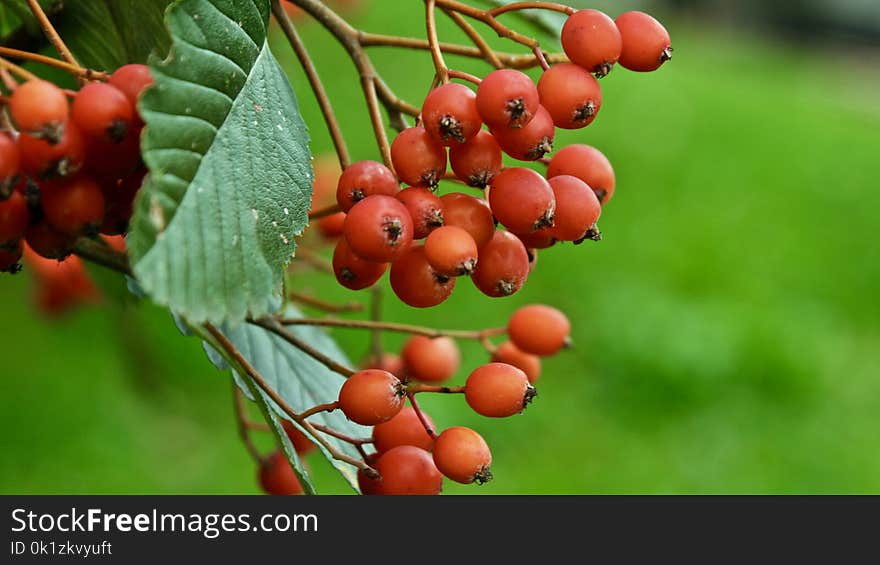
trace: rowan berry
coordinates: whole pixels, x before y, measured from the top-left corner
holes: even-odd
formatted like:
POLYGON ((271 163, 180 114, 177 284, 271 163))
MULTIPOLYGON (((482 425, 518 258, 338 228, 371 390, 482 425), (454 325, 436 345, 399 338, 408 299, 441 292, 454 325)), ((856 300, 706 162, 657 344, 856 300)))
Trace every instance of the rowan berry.
POLYGON ((359 161, 352 164, 344 170, 338 180, 336 196, 339 205, 342 211, 347 212, 358 202, 372 195, 382 195, 393 196, 399 191, 399 184, 393 173, 384 165, 375 161, 359 161))
POLYGON ((70 179, 44 184, 41 190, 41 203, 46 222, 59 232, 72 236, 77 236, 85 234, 97 234, 99 229, 103 222, 105 209, 103 193, 100 186, 93 180, 85 176, 78 176, 70 179))
POLYGON ((362 425, 373 426, 389 420, 395 416, 403 407, 405 399, 405 387, 397 377, 386 371, 371 369, 367 369, 356 372, 346 380, 340 390, 338 401, 339 407, 349 420, 362 425))
POLYGON ((68 122, 63 129, 63 132, 53 145, 46 139, 35 137, 25 133, 20 134, 18 140, 22 170, 29 175, 40 180, 49 178, 69 176, 80 170, 85 162, 86 152, 84 140, 78 129, 72 122, 68 122))
POLYGON ((14 185, 18 182, 21 164, 19 150, 17 144, 9 134, 5 132, 0 132, 0 200, 6 199, 12 190, 14 185))
POLYGON ((372 262, 363 259, 352 251, 346 240, 341 238, 337 243, 333 253, 332 264, 334 273, 339 284, 351 290, 362 290, 375 284, 382 276, 387 269, 387 263, 372 262))
POLYGON ((538 356, 527 353, 521 350, 510 341, 506 341, 496 348, 492 353, 491 360, 497 363, 505 363, 518 368, 525 373, 530 383, 534 384, 540 376, 541 372, 541 360, 538 356))
POLYGON ((128 99, 133 107, 136 108, 140 97, 144 90, 153 83, 153 79, 149 67, 142 64, 128 64, 120 67, 110 75, 108 83, 121 91, 128 99))
POLYGON ((25 233, 25 241, 30 249, 43 258, 61 261, 71 253, 75 238, 61 233, 51 228, 45 220, 41 220, 35 224, 32 224, 25 233))
POLYGON ((463 85, 454 83, 448 83, 436 88, 429 93, 424 102, 421 113, 422 122, 425 129, 434 140, 447 146, 465 143, 479 132, 482 122, 477 109, 475 93, 469 88, 463 85))
POLYGON ((443 475, 454 481, 465 484, 476 482, 480 484, 487 482, 492 479, 492 474, 490 469, 492 458, 489 448, 484 439, 474 430, 464 427, 452 427, 443 431, 434 442, 433 458, 437 468, 443 475))
MULTIPOLYGON (((378 425, 373 428, 372 437, 374 446, 379 453, 387 452, 396 447, 406 445, 417 447, 427 451, 431 451, 434 440, 428 433, 418 415, 412 407, 407 406, 389 421, 378 425)), ((427 415, 422 413, 430 428, 434 429, 434 423, 427 415)))
POLYGON ((516 233, 530 233, 553 225, 556 211, 556 203, 552 188, 548 181, 534 170, 518 167, 505 169, 494 178, 490 186, 489 197, 489 205, 496 219, 504 226, 516 233))
POLYGON ((553 355, 568 344, 570 339, 570 323, 566 316, 560 310, 544 305, 536 304, 522 307, 515 311, 509 320, 507 329, 510 340, 522 351, 539 356, 548 356, 553 355))
POLYGON ((611 70, 621 55, 622 45, 621 35, 615 23, 609 16, 597 10, 587 9, 580 10, 569 16, 563 26, 560 39, 565 53, 572 62, 601 77, 606 76, 611 70))
POLYGON ((599 238, 596 224, 601 213, 601 205, 597 197, 587 184, 578 178, 570 175, 560 175, 550 178, 549 183, 553 190, 556 201, 556 213, 554 226, 548 229, 555 240, 580 242, 587 238, 599 238))
POLYGON ((536 161, 551 151, 555 135, 555 128, 552 117, 543 106, 539 106, 534 118, 527 124, 519 129, 494 129, 492 132, 501 149, 508 155, 516 159, 524 161, 536 161))
POLYGON ((477 244, 480 249, 491 240, 495 231, 495 221, 491 210, 487 202, 483 199, 459 192, 444 194, 440 199, 443 207, 444 225, 460 227, 469 233, 477 244))
POLYGON ((455 287, 456 279, 436 272, 428 263, 423 245, 414 245, 402 253, 392 265, 389 278, 392 289, 400 300, 411 307, 426 308, 435 306, 445 301, 452 293, 455 287))
POLYGON ((459 368, 461 359, 459 350, 455 341, 448 337, 430 338, 426 336, 414 335, 409 338, 402 349, 401 356, 408 377, 422 382, 435 383, 443 382, 453 377, 459 368))
POLYGON ((18 86, 13 92, 9 99, 9 111, 14 122, 21 131, 37 138, 44 139, 50 144, 56 144, 61 138, 68 120, 70 111, 67 98, 63 91, 55 85, 47 81, 37 79, 26 82, 18 86))
POLYGON ((478 88, 476 98, 477 109, 484 123, 491 128, 520 128, 527 124, 534 116, 538 109, 539 103, 538 91, 529 76, 519 71, 511 69, 500 69, 492 72, 483 78, 478 88))
POLYGON ((133 125, 135 112, 132 104, 123 92, 114 86, 107 83, 93 82, 83 87, 77 94, 72 104, 71 115, 73 121, 85 136, 119 143, 125 138, 126 134, 133 125))
POLYGON ((626 69, 639 72, 650 72, 656 70, 672 57, 672 48, 669 34, 663 25, 653 17, 643 12, 631 11, 620 15, 615 22, 622 39, 622 51, 618 62, 626 69))
POLYGON ((304 456, 314 451, 317 447, 315 443, 304 433, 297 428, 293 423, 286 419, 282 419, 281 422, 283 428, 286 434, 298 455, 304 456))
POLYGON ((430 454, 422 448, 406 445, 401 445, 381 454, 374 464, 375 469, 382 477, 374 482, 379 483, 375 490, 376 494, 383 495, 439 495, 442 489, 442 476, 430 454))
POLYGON ((555 65, 543 73, 538 83, 541 104, 549 112, 556 127, 567 129, 578 129, 589 125, 596 117, 602 105, 602 96, 600 84, 591 73, 578 65, 567 63, 555 65))
POLYGON ((502 169, 502 151, 495 138, 489 131, 481 131, 466 143, 451 147, 449 155, 452 168, 457 178, 463 181, 470 186, 483 189, 502 169))
POLYGON ((591 146, 580 144, 574 144, 566 147, 557 152, 549 163, 547 171, 547 179, 562 175, 572 175, 584 181, 596 194, 602 204, 607 203, 613 195, 615 187, 615 176, 614 171, 607 157, 597 149, 591 146))
POLYGON ((22 238, 29 224, 30 215, 25 195, 18 191, 13 191, 6 200, 0 200, 0 247, 10 243, 16 243, 22 238))
POLYGON ((478 249, 476 243, 467 231, 456 226, 444 226, 431 233, 425 241, 425 251, 427 260, 433 269, 442 275, 453 276, 470 275, 476 266, 478 258, 478 249))
POLYGON ((344 237, 353 252, 364 260, 380 263, 395 261, 411 245, 414 233, 413 221, 406 207, 392 196, 380 195, 373 195, 359 202, 349 210, 344 223, 344 237))
POLYGON ((500 297, 509 296, 517 292, 524 284, 530 271, 528 254, 521 240, 508 231, 496 230, 492 240, 480 249, 480 257, 476 268, 470 277, 479 290, 490 297, 500 297))
POLYGON ((259 467, 258 476, 258 480, 262 489, 266 494, 273 495, 297 495, 305 493, 299 480, 289 462, 283 453, 279 451, 275 451, 264 460, 259 467))
POLYGON ((395 354, 388 352, 383 352, 378 358, 373 355, 368 356, 360 364, 360 369, 378 369, 386 371, 402 379, 405 373, 403 363, 401 357, 395 354))
POLYGON ((423 187, 410 187, 399 192, 396 197, 407 209, 413 221, 414 227, 414 239, 424 239, 431 231, 444 224, 444 220, 441 200, 436 194, 423 187))
POLYGON ((405 184, 429 187, 435 187, 445 174, 447 165, 447 156, 445 147, 433 139, 422 126, 416 126, 404 130, 397 135, 391 146, 391 157, 396 173, 405 184))

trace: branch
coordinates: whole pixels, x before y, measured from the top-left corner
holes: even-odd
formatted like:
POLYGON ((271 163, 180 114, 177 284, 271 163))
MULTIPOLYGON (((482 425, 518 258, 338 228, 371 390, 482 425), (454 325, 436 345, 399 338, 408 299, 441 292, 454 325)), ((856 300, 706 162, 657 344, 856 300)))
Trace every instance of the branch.
POLYGON ((559 12, 569 16, 578 10, 574 7, 563 4, 542 1, 538 2, 534 1, 526 1, 524 2, 516 2, 496 7, 488 10, 488 14, 493 17, 509 12, 530 9, 541 9, 559 12))
POLYGON ((129 264, 127 255, 110 248, 103 240, 81 237, 75 243, 73 249, 74 254, 84 259, 129 276, 134 276, 129 264))
POLYGON ((282 326, 299 325, 333 327, 353 329, 361 329, 380 330, 418 335, 434 338, 447 337, 458 339, 466 339, 481 340, 488 337, 506 334, 506 328, 498 328, 472 331, 468 330, 446 330, 389 322, 366 320, 349 320, 326 318, 279 318, 276 323, 282 326))
POLYGON ((332 204, 309 213, 308 219, 311 221, 317 220, 337 213, 341 211, 338 204, 332 204))
POLYGON ((106 73, 84 68, 50 57, 41 54, 0 46, 0 56, 9 57, 17 59, 29 61, 60 69, 78 77, 84 78, 88 80, 108 80, 110 75, 106 73))
POLYGON ((407 397, 412 407, 420 422, 431 439, 435 440, 438 438, 436 431, 429 422, 426 416, 421 409, 415 397, 414 393, 407 391, 407 397))
POLYGON ((440 49, 436 26, 435 12, 436 0, 425 0, 426 18, 426 33, 429 44, 435 71, 440 83, 444 84, 449 82, 449 72, 440 49))
POLYGON ((292 300, 325 312, 334 313, 359 312, 364 310, 363 304, 356 302, 350 302, 341 304, 337 304, 322 300, 315 297, 294 291, 290 291, 287 296, 292 300))
POLYGON ((37 0, 26 0, 31 11, 39 23, 45 35, 65 61, 75 67, 81 68, 81 67, 56 30, 37 0))
POLYGON ((347 378, 356 372, 342 365, 313 347, 285 328, 274 318, 263 318, 257 320, 249 319, 248 322, 263 328, 280 337, 295 347, 299 349, 329 369, 347 378))
POLYGON ((481 35, 458 13, 447 9, 443 9, 444 13, 463 31, 479 50, 482 56, 486 61, 497 69, 503 68, 504 64, 500 60, 498 56, 481 35))
POLYGON ((465 393, 465 386, 452 387, 421 384, 409 384, 407 387, 407 392, 408 396, 426 392, 432 393, 453 394, 460 394, 465 393))
POLYGON ((38 77, 34 74, 11 62, 4 58, 0 57, 0 68, 8 71, 11 73, 16 75, 23 80, 27 81, 34 80, 38 80, 38 77))

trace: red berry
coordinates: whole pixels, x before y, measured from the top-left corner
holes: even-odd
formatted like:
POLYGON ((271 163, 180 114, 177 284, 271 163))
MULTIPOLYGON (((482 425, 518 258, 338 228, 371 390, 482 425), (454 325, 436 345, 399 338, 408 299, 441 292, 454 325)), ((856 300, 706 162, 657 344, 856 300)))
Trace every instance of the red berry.
POLYGON ((405 398, 405 387, 397 377, 386 371, 371 369, 359 371, 347 379, 340 390, 338 402, 340 408, 349 420, 362 425, 373 426, 389 420, 399 413, 403 407, 405 398))
POLYGON ((346 215, 344 212, 338 212, 317 220, 317 225, 320 232, 323 237, 331 240, 341 237, 343 234, 346 215))
POLYGON ((20 262, 23 254, 23 242, 20 240, 11 246, 0 246, 0 272, 4 272, 14 274, 21 270, 21 266, 20 262))
POLYGON ((13 187, 18 180, 20 171, 20 156, 18 147, 12 137, 7 132, 0 132, 0 201, 4 198, 11 192, 13 187))
MULTIPOLYGON (((357 475, 358 487, 362 495, 380 495, 379 488, 381 485, 381 480, 370 477, 364 469, 358 469, 357 475)), ((370 465, 374 465, 379 456, 378 452, 367 456, 364 460, 370 465)))
POLYGON ((10 243, 17 243, 23 236, 28 226, 30 216, 27 201, 24 195, 18 191, 13 191, 7 200, 0 200, 0 247, 10 243))
POLYGON ((539 80, 538 85, 542 105, 550 114, 556 127, 567 129, 578 129, 589 125, 595 118, 601 108, 602 100, 601 87, 595 77, 582 67, 568 63, 556 65, 545 71, 539 80))
POLYGON ((570 322, 562 312, 549 306, 537 304, 522 307, 515 311, 508 323, 508 334, 511 341, 522 351, 536 355, 543 356, 553 355, 569 343, 570 322))
MULTIPOLYGON (((434 440, 427 432, 425 428, 414 409, 408 406, 390 420, 374 427, 372 437, 375 448, 380 454, 397 447, 405 445, 417 447, 427 451, 432 449, 434 440)), ((423 414, 430 427, 434 429, 433 421, 428 416, 423 414)))
POLYGON ((360 368, 365 369, 378 369, 386 371, 400 378, 404 376, 404 371, 402 359, 398 355, 384 351, 378 359, 371 355, 361 362, 360 368))
POLYGON ((476 96, 473 91, 464 85, 453 83, 448 83, 432 90, 425 99, 422 109, 421 116, 423 125, 432 138, 446 146, 465 143, 479 132, 482 122, 476 106, 476 96))
POLYGON ((555 135, 555 128, 552 117, 543 106, 539 106, 534 118, 521 129, 491 130, 496 140, 503 151, 515 159, 526 161, 536 161, 551 151, 555 135))
POLYGON ((409 212, 414 224, 414 239, 423 239, 434 229, 445 224, 442 209, 442 203, 439 197, 428 189, 421 187, 410 187, 399 192, 395 197, 404 204, 409 212))
POLYGON ((358 202, 372 195, 381 195, 394 196, 399 190, 398 182, 393 173, 382 164, 375 161, 360 161, 351 164, 339 177, 336 195, 337 201, 342 211, 347 212, 358 202))
POLYGON ((491 210, 486 200, 462 193, 455 192, 444 195, 440 198, 443 206, 444 224, 448 226, 456 226, 465 230, 469 233, 480 248, 487 244, 493 237, 495 230, 495 221, 491 210))
POLYGON ((669 34, 663 25, 650 15, 637 11, 630 11, 620 15, 615 22, 622 38, 622 50, 619 62, 625 68, 633 71, 644 72, 650 72, 656 70, 672 57, 672 48, 669 34))
POLYGON ((413 221, 406 207, 394 197, 383 195, 373 195, 359 202, 351 208, 345 220, 344 229, 345 239, 353 252, 364 260, 380 263, 393 262, 411 245, 414 233, 413 221))
POLYGON ((506 231, 496 230, 495 234, 490 242, 480 249, 480 258, 476 268, 471 278, 479 290, 490 297, 500 297, 509 296, 517 292, 524 284, 530 271, 528 254, 521 240, 511 233, 506 231))
POLYGON ((538 356, 523 352, 510 341, 506 341, 499 346, 492 354, 492 361, 496 363, 505 363, 518 368, 526 374, 529 383, 535 383, 538 379, 541 373, 541 360, 538 356))
POLYGON ((568 17, 562 29, 561 36, 561 43, 566 54, 572 62, 601 77, 606 76, 611 70, 621 55, 622 45, 621 35, 615 23, 609 16, 597 10, 587 9, 578 11, 568 17))
POLYGON ((84 141, 86 154, 85 171, 94 178, 99 179, 115 180, 134 174, 138 169, 143 167, 140 151, 140 129, 131 128, 122 140, 117 143, 105 138, 86 137, 84 141))
POLYGON ((435 465, 430 453, 417 447, 406 445, 396 447, 381 455, 376 462, 373 468, 381 474, 375 493, 382 495, 439 495, 442 488, 442 476, 435 465))
POLYGON ((490 207, 496 219, 507 228, 517 233, 529 233, 553 225, 556 207, 553 191, 548 181, 536 171, 525 168, 508 168, 497 175, 493 180, 490 187, 489 198, 490 207))
POLYGON ((21 165, 24 172, 39 179, 69 176, 74 174, 83 166, 86 156, 86 150, 83 138, 78 129, 71 121, 65 125, 63 133, 53 145, 48 140, 39 138, 23 133, 19 135, 18 144, 21 157, 21 165))
POLYGON ((381 278, 387 268, 387 263, 366 261, 352 251, 345 239, 340 239, 337 243, 333 255, 332 264, 335 276, 340 285, 351 290, 361 290, 372 286, 381 278))
POLYGON ((473 187, 483 188, 502 170, 502 153, 500 147, 492 134, 486 131, 481 131, 466 143, 450 147, 450 162, 456 177, 473 187))
POLYGON ((549 182, 555 195, 557 206, 554 226, 549 229, 555 240, 580 242, 587 238, 596 240, 600 237, 596 224, 601 213, 601 206, 595 194, 586 183, 576 177, 568 175, 561 175, 551 178, 549 182))
POLYGON ((459 350, 455 341, 447 337, 430 338, 425 336, 412 336, 406 342, 401 354, 408 376, 416 380, 431 383, 440 383, 452 378, 459 369, 461 359, 459 350))
POLYGON ((519 71, 511 69, 500 69, 492 72, 483 78, 478 88, 476 98, 477 108, 482 119, 490 128, 520 128, 527 124, 534 117, 539 105, 539 99, 538 92, 530 77, 519 71))
POLYGON ((465 397, 468 404, 475 412, 486 417, 501 418, 521 413, 536 395, 536 390, 531 385, 525 372, 515 366, 503 363, 489 363, 475 369, 468 377, 465 387, 465 397))
POLYGON ((9 109, 12 119, 21 131, 36 137, 43 138, 51 143, 55 143, 62 137, 69 114, 69 107, 67 98, 63 91, 52 83, 42 80, 31 80, 17 87, 9 98, 9 109))
POLYGON ((605 155, 595 148, 587 145, 575 144, 561 149, 552 159, 547 170, 547 179, 562 175, 572 175, 587 183, 596 194, 602 204, 607 203, 613 195, 615 187, 615 176, 613 168, 605 155))
POLYGON ((304 456, 315 450, 317 446, 308 436, 297 428, 293 423, 288 420, 281 420, 282 426, 298 455, 304 456))
MULTIPOLYGON (((523 242, 527 249, 546 249, 551 247, 557 243, 557 239, 554 237, 552 228, 544 228, 540 230, 525 234, 518 233, 514 234, 523 242)), ((557 215, 558 213, 558 205, 557 203, 557 215)))
POLYGON ((434 462, 441 473, 448 478, 459 483, 468 484, 475 482, 481 484, 493 479, 490 469, 492 458, 489 448, 485 441, 478 433, 471 429, 463 427, 453 427, 444 430, 435 441, 433 453, 434 462))
POLYGON ((303 494, 304 491, 299 480, 290 464, 282 452, 276 451, 266 458, 260 466, 258 474, 258 480, 262 489, 266 494, 273 495, 296 495, 303 494))
POLYGON ((423 244, 411 247, 402 253, 392 265, 390 273, 390 282, 392 289, 400 300, 411 307, 426 308, 435 306, 448 299, 455 287, 456 279, 437 273, 428 263, 423 244))
POLYGON ((140 64, 128 64, 118 68, 110 77, 108 83, 121 91, 128 99, 133 107, 136 108, 140 96, 146 88, 154 82, 149 69, 146 65, 140 64))
POLYGON ((447 163, 446 149, 429 135, 423 127, 417 126, 406 129, 399 133, 392 143, 391 150, 392 161, 396 172, 400 179, 406 184, 431 187, 436 186, 445 174, 447 163))
POLYGON ((60 261, 70 255, 75 238, 56 231, 44 220, 29 227, 25 234, 25 241, 28 245, 28 247, 41 257, 60 261))
POLYGON ((132 104, 122 91, 110 84, 97 82, 93 82, 85 86, 77 93, 72 106, 71 115, 73 121, 85 136, 120 143, 125 137, 132 125, 135 113, 132 104))
POLYGON ((104 196, 100 186, 90 178, 83 176, 78 176, 71 179, 44 185, 41 189, 41 202, 46 222, 59 232, 72 236, 97 233, 103 222, 105 209, 104 202, 104 196))
POLYGON ((425 245, 426 258, 433 269, 442 275, 455 276, 470 275, 476 266, 478 257, 478 249, 476 243, 467 231, 456 226, 445 226, 439 228, 430 234, 426 240, 425 245))
POLYGON ((127 232, 133 209, 134 200, 143 183, 146 172, 146 168, 115 181, 109 182, 105 181, 100 184, 104 195, 105 207, 104 220, 100 230, 105 235, 118 235, 127 232))

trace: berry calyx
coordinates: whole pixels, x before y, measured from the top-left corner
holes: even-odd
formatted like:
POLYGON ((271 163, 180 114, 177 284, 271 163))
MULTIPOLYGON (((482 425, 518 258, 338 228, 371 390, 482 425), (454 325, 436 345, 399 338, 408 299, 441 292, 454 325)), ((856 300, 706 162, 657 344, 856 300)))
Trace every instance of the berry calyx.
POLYGON ((601 11, 590 9, 585 9, 576 12, 567 18, 562 30, 560 39, 565 53, 572 62, 601 77, 606 76, 611 70, 620 57, 622 49, 622 40, 621 35, 614 21, 601 11))
POLYGON ((379 263, 393 262, 412 244, 414 230, 413 221, 406 207, 392 196, 380 195, 373 195, 357 203, 349 210, 344 223, 344 237, 353 252, 364 260, 379 263))
POLYGON ((444 219, 441 199, 435 194, 424 187, 410 187, 399 192, 396 197, 407 209, 413 221, 414 227, 413 239, 422 239, 426 237, 435 229, 444 224, 444 219))
POLYGON ((537 89, 529 76, 519 71, 511 69, 500 69, 492 72, 483 78, 477 90, 476 101, 478 111, 484 123, 491 128, 520 128, 527 124, 534 117, 539 105, 539 98, 537 89))
POLYGON ((111 84, 94 82, 83 87, 77 94, 72 104, 71 115, 73 121, 84 135, 98 139, 104 139, 118 144, 125 138, 126 134, 132 126, 135 112, 131 103, 124 93, 111 84))
POLYGON ((266 494, 273 495, 297 495, 305 493, 298 478, 284 454, 279 451, 275 451, 264 460, 261 464, 258 471, 258 481, 262 489, 266 494))
POLYGON ((421 113, 422 122, 425 129, 435 141, 447 146, 465 143, 479 132, 482 122, 477 109, 475 93, 469 88, 463 85, 455 83, 449 83, 440 86, 431 91, 424 101, 421 113))
POLYGON ((567 129, 578 129, 589 125, 596 117, 602 105, 602 96, 600 84, 593 75, 580 66, 568 63, 562 63, 554 66, 544 72, 538 82, 541 104, 549 112, 556 127, 567 129))
POLYGON ((426 308, 435 306, 445 301, 452 293, 455 287, 456 279, 439 273, 433 269, 427 259, 423 245, 416 245, 405 250, 394 262, 391 267, 389 280, 393 291, 400 300, 411 307, 420 308, 426 308))
MULTIPOLYGON (((412 407, 407 406, 389 421, 378 425, 373 428, 372 437, 375 448, 381 454, 397 447, 407 445, 430 451, 433 447, 434 440, 427 432, 418 415, 412 407)), ((429 425, 434 429, 434 423, 427 415, 423 414, 429 425)))
POLYGON ((521 413, 536 395, 536 390, 531 385, 525 373, 520 369, 512 365, 493 362, 477 368, 469 375, 465 387, 465 397, 468 404, 475 412, 486 417, 501 418, 521 413))
POLYGON ((596 194, 602 204, 606 203, 612 198, 615 187, 615 174, 611 164, 605 155, 597 149, 591 146, 580 144, 574 144, 566 147, 557 152, 548 164, 547 179, 562 175, 572 175, 584 181, 596 194))
POLYGON ((555 135, 555 127, 551 115, 543 106, 539 106, 534 118, 526 125, 519 129, 501 129, 491 130, 501 148, 504 152, 515 159, 526 161, 536 161, 551 151, 555 135))
POLYGON ((467 231, 456 226, 445 226, 437 229, 428 236, 425 242, 425 251, 428 262, 434 270, 443 275, 454 276, 470 275, 476 266, 478 259, 478 249, 476 243, 467 231))
POLYGON ((472 429, 464 427, 452 427, 443 431, 434 442, 433 458, 437 468, 443 475, 452 480, 464 484, 469 484, 475 482, 482 484, 492 479, 492 474, 490 469, 492 458, 489 448, 484 439, 472 429))
POLYGON ((522 307, 515 311, 509 320, 507 329, 510 340, 522 351, 540 356, 547 356, 554 355, 561 349, 569 344, 571 327, 568 318, 559 310, 546 305, 536 304, 522 307))
POLYGON ((375 469, 382 478, 375 480, 378 484, 374 491, 378 495, 439 495, 442 489, 442 476, 435 463, 430 453, 421 448, 408 445, 401 445, 381 454, 374 464, 375 469))
POLYGON ((338 180, 336 196, 337 202, 343 212, 348 212, 357 203, 372 195, 380 195, 393 196, 399 191, 399 184, 393 173, 382 163, 367 160, 356 162, 347 167, 338 180))
POLYGON ((546 179, 534 170, 516 167, 506 169, 497 175, 490 184, 489 199, 490 207, 496 219, 507 228, 517 233, 530 233, 553 225, 556 211, 556 203, 552 188, 546 179))
POLYGON ((365 260, 353 252, 345 239, 340 239, 337 243, 333 253, 332 264, 334 273, 339 284, 351 290, 360 290, 370 287, 379 280, 387 269, 387 263, 380 263, 365 260))
POLYGON ((444 194, 440 199, 443 207, 444 224, 448 226, 457 226, 468 232, 474 240, 480 249, 491 240, 495 231, 495 221, 491 210, 487 202, 483 199, 459 192, 444 194))
POLYGON ((362 425, 373 426, 389 420, 399 413, 404 404, 405 392, 405 387, 397 377, 386 371, 371 369, 366 369, 357 372, 347 379, 340 390, 338 402, 340 408, 349 420, 362 425))
POLYGON ((14 122, 21 131, 37 138, 46 140, 50 144, 56 144, 62 138, 69 115, 69 107, 67 98, 62 90, 52 83, 42 80, 31 80, 18 86, 11 95, 9 101, 9 111, 14 122))
POLYGON ((626 69, 639 72, 648 72, 655 71, 667 61, 671 60, 673 52, 669 33, 661 23, 647 13, 636 11, 630 11, 620 15, 615 22, 622 39, 622 51, 618 62, 626 69))
POLYGON ((518 368, 525 373, 529 382, 533 384, 537 381, 541 373, 541 360, 538 356, 527 353, 521 350, 510 341, 506 341, 496 348, 492 353, 491 358, 492 362, 499 363, 505 363, 518 368))
POLYGON ((500 297, 509 296, 520 290, 524 284, 530 271, 528 254, 521 240, 508 231, 496 230, 492 240, 480 249, 480 258, 476 268, 472 274, 471 279, 479 290, 490 297, 500 297))
POLYGON ((430 383, 441 383, 453 377, 459 368, 461 359, 459 350, 455 341, 448 337, 430 338, 426 336, 412 336, 406 342, 400 354, 408 377, 420 381, 430 383))
POLYGON ((458 179, 462 180, 469 186, 480 188, 485 188, 502 169, 502 151, 495 138, 490 132, 480 131, 477 135, 464 144, 457 145, 450 148, 449 156, 452 169, 458 179))
POLYGON ((435 187, 446 173, 447 159, 445 147, 433 139, 422 126, 416 126, 404 130, 397 135, 391 146, 391 157, 395 170, 401 181, 407 184, 429 187, 435 187))

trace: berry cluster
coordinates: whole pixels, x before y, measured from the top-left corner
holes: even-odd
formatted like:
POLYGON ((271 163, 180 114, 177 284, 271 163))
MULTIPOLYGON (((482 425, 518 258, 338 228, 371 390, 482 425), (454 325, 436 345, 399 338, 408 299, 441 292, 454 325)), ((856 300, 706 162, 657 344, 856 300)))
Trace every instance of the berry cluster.
POLYGON ((602 207, 614 194, 615 176, 609 160, 594 147, 578 144, 560 149, 551 160, 544 156, 552 150, 556 128, 577 129, 591 124, 602 107, 602 93, 597 77, 604 77, 616 63, 636 71, 653 71, 672 56, 668 32, 648 14, 628 11, 615 21, 597 10, 579 10, 568 18, 562 32, 562 45, 571 62, 549 66, 536 84, 524 73, 511 69, 494 70, 479 82, 476 92, 462 84, 446 83, 432 90, 423 102, 418 124, 400 132, 392 143, 390 153, 394 170, 376 161, 359 161, 347 167, 338 178, 335 199, 341 211, 320 221, 320 229, 327 237, 341 236, 333 255, 333 269, 340 284, 355 291, 374 285, 390 267, 390 286, 406 305, 422 308, 435 306, 446 300, 455 288, 457 277, 469 276, 479 290, 492 298, 513 295, 523 286, 533 266, 537 251, 559 243, 601 239, 597 226, 602 207), (449 178, 480 191, 477 195, 458 192, 436 195, 439 181, 449 178), (542 161, 548 165, 545 176, 527 167, 503 167, 503 154, 520 161, 542 161))
POLYGON ((0 131, 0 270, 16 272, 26 244, 38 256, 59 261, 67 258, 77 237, 101 234, 116 236, 126 232, 132 211, 133 200, 146 172, 140 156, 140 134, 143 124, 135 108, 139 94, 152 82, 147 66, 132 64, 121 67, 105 82, 91 82, 76 92, 66 91, 47 81, 31 80, 16 87, 6 102, 14 130, 0 131))

